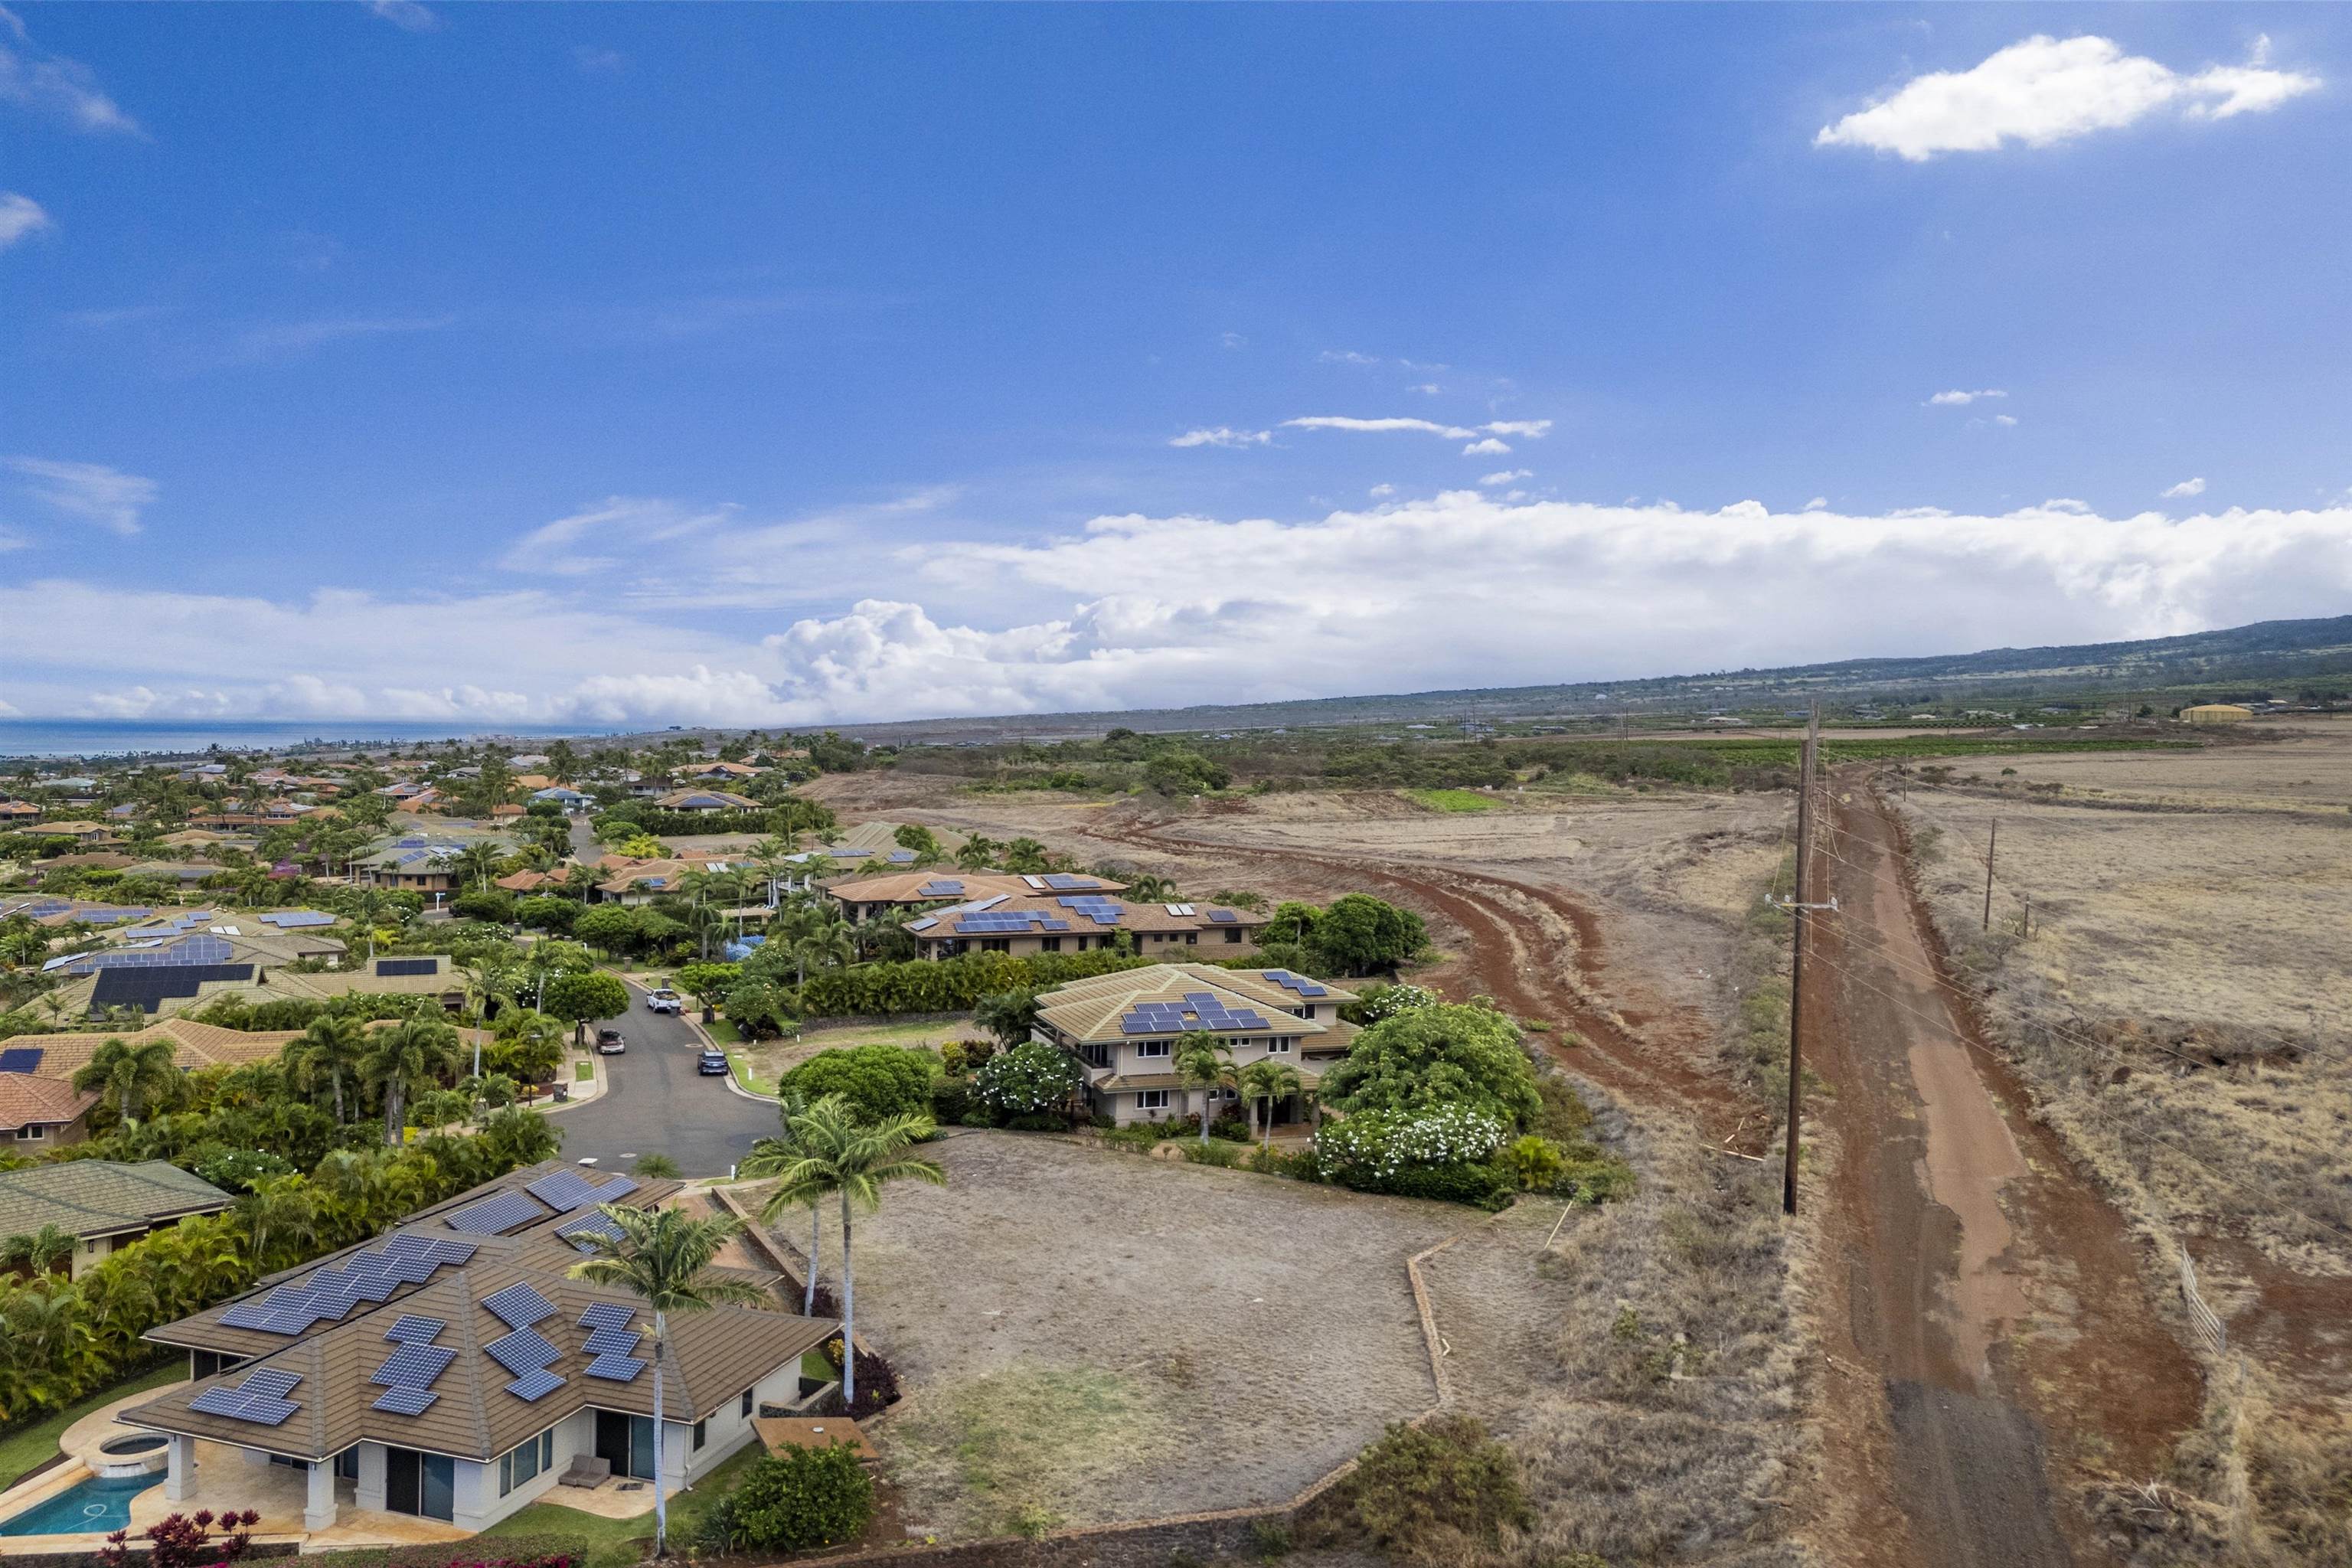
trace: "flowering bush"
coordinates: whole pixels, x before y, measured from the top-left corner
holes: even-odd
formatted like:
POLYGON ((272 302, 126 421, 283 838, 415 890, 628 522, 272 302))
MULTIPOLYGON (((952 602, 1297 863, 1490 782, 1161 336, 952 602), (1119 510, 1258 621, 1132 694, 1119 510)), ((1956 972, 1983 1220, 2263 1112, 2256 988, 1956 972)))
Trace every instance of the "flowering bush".
POLYGON ((1076 1058, 1057 1047, 1033 1040, 991 1057, 972 1078, 973 1094, 984 1104, 1004 1116, 1023 1116, 1061 1108, 1079 1086, 1082 1072, 1076 1058))
POLYGON ((1435 1005, 1441 1001, 1436 993, 1426 987, 1408 983, 1370 987, 1353 1009, 1359 1022, 1370 1024, 1412 1010, 1435 1005))
POLYGON ((1366 1111, 1324 1129, 1317 1142, 1319 1167, 1326 1180, 1369 1188, 1393 1181, 1411 1168, 1480 1164, 1490 1160, 1502 1142, 1506 1130, 1501 1119, 1457 1103, 1413 1112, 1366 1111))
POLYGON ((143 1562, 147 1568, 202 1568, 236 1562, 246 1554, 252 1543, 251 1527, 260 1521, 257 1510, 229 1511, 216 1517, 209 1510, 200 1510, 193 1516, 172 1513, 138 1537, 151 1548, 146 1553, 134 1554, 130 1549, 128 1530, 114 1531, 106 1538, 106 1544, 95 1556, 103 1568, 125 1568, 135 1562, 143 1562), (215 1539, 210 1531, 215 1521, 232 1533, 215 1539))

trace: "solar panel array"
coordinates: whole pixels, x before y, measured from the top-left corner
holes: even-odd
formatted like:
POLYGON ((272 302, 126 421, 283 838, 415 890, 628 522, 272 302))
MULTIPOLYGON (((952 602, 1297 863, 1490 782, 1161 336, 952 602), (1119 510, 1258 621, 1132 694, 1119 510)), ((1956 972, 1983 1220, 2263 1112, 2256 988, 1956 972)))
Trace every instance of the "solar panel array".
POLYGON ((1066 931, 1072 929, 1069 920, 1051 916, 1040 910, 999 910, 962 915, 955 919, 953 930, 961 934, 1003 934, 1026 932, 1033 929, 1044 931, 1066 931))
POLYGON ((834 847, 825 851, 836 858, 860 858, 871 857, 874 851, 869 848, 834 847))
POLYGON ((1207 918, 1213 922, 1223 924, 1237 923, 1239 917, 1234 910, 1223 909, 1215 909, 1209 911, 1207 918))
POLYGON ((1103 895, 1096 894, 1062 897, 1056 901, 1078 914, 1103 925, 1117 925, 1122 918, 1125 907, 1118 901, 1103 895))
POLYGON ((142 967, 109 967, 99 971, 89 1004, 94 1014, 113 1006, 135 1006, 143 1012, 157 1012, 163 1000, 194 997, 204 983, 218 981, 251 983, 257 967, 251 963, 217 963, 142 967))
POLYGON ((69 956, 59 965, 71 974, 88 974, 105 968, 164 967, 179 965, 228 963, 235 954, 229 943, 220 936, 205 933, 184 937, 176 942, 160 942, 69 956))
MULTIPOLYGON (((383 1302, 403 1285, 425 1283, 439 1268, 462 1266, 473 1257, 477 1245, 405 1234, 394 1237, 381 1248, 354 1253, 341 1268, 322 1268, 301 1280, 233 1305, 219 1320, 226 1326, 290 1335, 301 1333, 320 1321, 340 1321, 358 1301, 383 1302)), ((396 1333, 404 1323, 429 1322, 433 1320, 404 1318, 393 1326, 396 1333)))
POLYGON ((1192 1029, 1221 1031, 1264 1029, 1271 1026, 1261 1014, 1251 1008, 1229 1008, 1210 992, 1185 993, 1182 1002, 1149 1001, 1137 1004, 1122 1016, 1122 1034, 1129 1036, 1181 1033, 1192 1029))
POLYGON ((964 891, 964 884, 961 880, 950 879, 935 879, 923 885, 917 889, 917 896, 923 898, 961 898, 964 891))
POLYGON ((896 864, 911 864, 917 858, 916 851, 906 849, 899 849, 889 852, 887 858, 889 862, 896 864))
POLYGON ((1296 993, 1304 998, 1328 995, 1328 987, 1310 979, 1285 970, 1276 969, 1263 971, 1264 978, 1296 993))
POLYGON ((511 1329, 522 1330, 556 1314, 556 1308, 528 1283, 517 1283, 483 1300, 481 1304, 511 1329))
POLYGON ((379 977, 411 975, 431 975, 440 973, 438 957, 425 958, 383 959, 377 961, 375 972, 379 977))
POLYGON ((546 1217, 549 1211, 522 1192, 506 1192, 473 1205, 448 1216, 445 1223, 452 1229, 471 1234, 498 1235, 546 1217))
POLYGON ((334 920, 332 915, 314 910, 290 910, 261 914, 258 919, 285 930, 319 927, 331 925, 334 920))
POLYGON ((1045 875, 1044 880, 1045 887, 1057 890, 1066 890, 1097 888, 1103 885, 1094 878, 1064 873, 1054 873, 1045 875))
POLYGON ((239 1385, 233 1387, 224 1384, 207 1388, 192 1399, 189 1406, 194 1411, 225 1416, 272 1427, 282 1425, 300 1405, 284 1397, 302 1380, 299 1374, 263 1367, 250 1372, 239 1385))
POLYGON ((30 1074, 37 1070, 45 1053, 44 1047, 0 1047, 0 1073, 13 1073, 30 1074))
POLYGON ((600 1212, 593 1212, 556 1227, 557 1236, 570 1242, 583 1252, 594 1250, 593 1245, 583 1238, 593 1234, 617 1242, 623 1234, 620 1226, 607 1215, 600 1212))
POLYGON ((631 1177, 620 1176, 600 1187, 590 1184, 579 1172, 563 1168, 528 1184, 524 1189, 559 1213, 567 1213, 588 1205, 612 1202, 636 1189, 637 1184, 631 1177))

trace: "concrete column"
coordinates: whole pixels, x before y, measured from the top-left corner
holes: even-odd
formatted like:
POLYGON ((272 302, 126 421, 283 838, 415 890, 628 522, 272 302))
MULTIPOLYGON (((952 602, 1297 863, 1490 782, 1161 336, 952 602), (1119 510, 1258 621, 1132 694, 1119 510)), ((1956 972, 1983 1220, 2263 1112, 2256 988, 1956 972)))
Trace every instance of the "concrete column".
POLYGON ((166 1490, 167 1500, 177 1501, 185 1500, 194 1488, 196 1476, 195 1438, 183 1435, 172 1435, 168 1437, 166 1490))
POLYGON ((339 1520, 339 1510, 335 1496, 333 1462, 331 1458, 312 1462, 309 1467, 307 1504, 304 1515, 304 1526, 307 1531, 317 1531, 331 1528, 339 1520))

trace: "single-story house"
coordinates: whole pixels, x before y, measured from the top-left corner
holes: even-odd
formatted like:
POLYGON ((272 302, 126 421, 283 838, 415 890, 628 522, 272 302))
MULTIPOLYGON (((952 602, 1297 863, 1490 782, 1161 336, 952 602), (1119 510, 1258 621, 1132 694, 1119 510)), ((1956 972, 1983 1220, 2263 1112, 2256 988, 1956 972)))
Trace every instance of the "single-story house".
POLYGON ((1009 898, 1033 895, 1089 893, 1110 896, 1125 891, 1125 885, 1086 875, 1055 873, 1041 876, 935 870, 880 874, 850 878, 828 883, 824 889, 853 922, 860 922, 888 908, 921 907, 968 901, 1002 895, 1009 898))
POLYGON ((93 846, 114 841, 113 830, 105 823, 85 820, 66 820, 57 822, 31 824, 18 827, 16 831, 37 837, 65 838, 79 844, 93 846))
POLYGON ((1327 1067, 1347 1050, 1359 1030, 1337 1016, 1341 1005, 1358 999, 1352 992, 1284 970, 1228 970, 1200 963, 1170 963, 1086 978, 1041 993, 1033 1038, 1067 1049, 1082 1061, 1087 1110, 1124 1125, 1199 1114, 1199 1094, 1211 1094, 1213 1106, 1237 1099, 1233 1089, 1188 1090, 1171 1066, 1176 1037, 1195 1030, 1208 1029, 1229 1046, 1236 1068, 1265 1058, 1283 1062, 1298 1072, 1303 1089, 1273 1108, 1276 1125, 1299 1121, 1327 1067))
POLYGON ((517 1172, 411 1217, 388 1234, 263 1282, 244 1295, 147 1333, 148 1340, 189 1351, 193 1382, 122 1413, 123 1422, 169 1435, 165 1497, 186 1499, 202 1465, 289 1466, 307 1474, 306 1529, 330 1529, 346 1507, 438 1520, 478 1532, 535 1500, 578 1467, 651 1479, 654 1467, 653 1357, 662 1357, 665 1480, 673 1488, 692 1483, 756 1438, 754 1419, 805 1412, 833 1386, 823 1349, 838 1324, 787 1310, 771 1273, 730 1270, 768 1289, 763 1302, 674 1315, 658 1347, 642 1299, 571 1279, 585 1230, 611 1226, 603 1205, 656 1206, 678 1186, 549 1163, 517 1172))
POLYGON ((713 788, 688 788, 677 790, 659 795, 655 804, 664 811, 696 814, 764 810, 761 804, 745 796, 713 788))
POLYGON ((709 783, 720 783, 747 780, 763 773, 766 769, 740 763, 713 760, 671 769, 671 776, 677 780, 709 783))
POLYGON ((0 1069, 0 1146, 26 1152, 68 1145, 83 1141, 88 1136, 87 1114, 100 1098, 98 1090, 78 1091, 67 1080, 37 1076, 29 1071, 0 1069))
POLYGON ((532 802, 552 802, 561 806, 566 814, 577 814, 589 810, 593 805, 593 797, 583 792, 560 785, 550 785, 533 791, 530 797, 532 802))
POLYGON ((903 929, 914 938, 921 958, 937 961, 975 952, 1003 952, 1017 956, 1106 949, 1116 945, 1118 932, 1129 933, 1139 955, 1177 954, 1177 950, 1209 945, 1224 953, 1249 947, 1269 917, 1250 911, 1197 903, 1136 904, 1098 893, 1025 893, 1019 895, 994 895, 953 905, 908 921, 903 929))
POLYGON ((121 1163, 99 1160, 70 1160, 0 1173, 0 1237, 33 1234, 52 1224, 76 1237, 70 1273, 78 1278, 117 1248, 190 1215, 222 1212, 233 1203, 231 1194, 164 1161, 121 1163))
POLYGON ((58 1081, 69 1080, 108 1039, 119 1038, 135 1048, 161 1039, 173 1045, 174 1063, 184 1071, 210 1067, 235 1067, 278 1059, 286 1043, 299 1037, 299 1031, 241 1031, 171 1017, 126 1035, 96 1030, 16 1036, 0 1044, 0 1072, 16 1072, 58 1081))

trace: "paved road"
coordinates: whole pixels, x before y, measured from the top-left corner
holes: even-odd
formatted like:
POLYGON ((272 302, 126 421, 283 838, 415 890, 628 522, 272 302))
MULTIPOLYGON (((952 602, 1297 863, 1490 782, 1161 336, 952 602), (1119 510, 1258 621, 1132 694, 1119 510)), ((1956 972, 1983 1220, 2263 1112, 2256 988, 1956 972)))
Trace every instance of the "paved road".
POLYGON ((632 1156, 655 1152, 665 1153, 688 1176, 722 1175, 745 1154, 755 1141, 779 1130, 775 1106, 732 1093, 724 1079, 697 1074, 699 1040, 683 1018, 648 1013, 639 996, 627 1016, 616 1021, 629 1046, 624 1056, 603 1058, 609 1087, 601 1098, 551 1119, 563 1132, 562 1156, 569 1161, 594 1156, 601 1167, 625 1169, 632 1156))
POLYGON ((593 834, 591 819, 585 816, 575 816, 571 819, 569 839, 572 856, 583 865, 593 867, 602 858, 602 852, 593 834))

